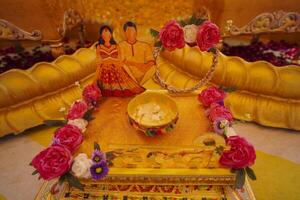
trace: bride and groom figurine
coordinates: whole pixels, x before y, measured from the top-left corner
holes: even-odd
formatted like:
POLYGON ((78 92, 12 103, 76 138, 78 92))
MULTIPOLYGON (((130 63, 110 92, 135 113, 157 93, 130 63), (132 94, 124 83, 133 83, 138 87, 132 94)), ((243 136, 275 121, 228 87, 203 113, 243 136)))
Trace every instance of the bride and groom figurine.
POLYGON ((137 29, 135 24, 129 21, 124 24, 123 29, 125 37, 125 40, 117 44, 113 37, 113 29, 107 25, 103 25, 99 30, 100 35, 98 43, 96 47, 97 66, 95 82, 102 91, 103 96, 116 96, 123 97, 136 95, 144 91, 142 84, 148 76, 146 75, 155 63, 152 52, 152 48, 149 44, 137 40, 137 29))

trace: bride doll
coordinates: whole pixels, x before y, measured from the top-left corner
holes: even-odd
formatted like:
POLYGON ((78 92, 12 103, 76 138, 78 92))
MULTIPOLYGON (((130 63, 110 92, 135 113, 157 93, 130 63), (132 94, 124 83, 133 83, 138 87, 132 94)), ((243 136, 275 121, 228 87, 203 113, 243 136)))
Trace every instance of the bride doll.
POLYGON ((123 67, 124 65, 121 59, 121 55, 120 50, 118 45, 115 41, 113 37, 113 31, 109 26, 105 25, 100 28, 100 36, 99 41, 96 47, 96 53, 97 65, 96 76, 95 81, 101 90, 103 96, 116 96, 121 97, 132 96, 139 93, 143 92, 145 90, 134 80, 133 80, 123 67))

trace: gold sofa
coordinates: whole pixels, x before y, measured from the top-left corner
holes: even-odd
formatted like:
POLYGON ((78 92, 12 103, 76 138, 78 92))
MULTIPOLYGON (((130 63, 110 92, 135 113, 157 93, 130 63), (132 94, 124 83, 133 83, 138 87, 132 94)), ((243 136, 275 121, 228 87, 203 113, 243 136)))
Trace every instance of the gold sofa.
MULTIPOLYGON (((291 65, 284 67, 276 67, 269 63, 264 61, 252 62, 248 62, 238 57, 229 57, 220 53, 218 65, 212 81, 213 84, 237 88, 235 92, 230 93, 225 103, 231 110, 235 118, 247 121, 253 121, 266 126, 295 129, 300 131, 300 67, 291 65)), ((186 88, 195 84, 199 78, 204 76, 211 64, 211 54, 201 52, 195 47, 190 47, 186 46, 184 49, 171 52, 164 52, 158 62, 162 77, 170 84, 179 87, 186 88)))
MULTIPOLYGON (((60 111, 63 108, 67 108, 72 102, 80 97, 81 93, 81 89, 75 82, 79 81, 82 86, 92 81, 93 76, 96 67, 94 62, 95 58, 95 46, 89 48, 82 48, 78 50, 71 56, 61 56, 51 63, 42 62, 38 63, 28 70, 11 70, 0 75, 0 137, 10 133, 19 133, 29 128, 41 125, 45 119, 54 119, 63 117, 64 113, 60 111)), ((228 57, 220 53, 218 66, 211 82, 214 84, 238 88, 235 92, 229 94, 229 96, 226 100, 226 104, 231 110, 235 118, 247 121, 253 121, 263 125, 300 130, 300 68, 296 66, 290 66, 279 68, 262 61, 249 63, 238 57, 228 57)), ((201 53, 196 47, 192 48, 187 46, 184 49, 171 52, 164 51, 158 59, 157 63, 163 79, 175 86, 184 88, 192 86, 207 71, 210 66, 211 60, 211 53, 201 53)), ((149 89, 155 89, 160 87, 150 78, 143 86, 149 89)))
POLYGON ((95 57, 95 51, 94 46, 90 48, 83 48, 78 50, 71 56, 64 55, 59 57, 51 63, 42 62, 36 64, 28 70, 22 70, 14 69, 6 72, 0 75, 0 137, 10 133, 19 133, 29 128, 42 124, 45 119, 53 119, 63 117, 63 112, 59 111, 63 108, 67 108, 72 102, 80 97, 81 93, 81 89, 75 82, 79 81, 83 86, 90 81, 96 68, 94 63, 95 57))

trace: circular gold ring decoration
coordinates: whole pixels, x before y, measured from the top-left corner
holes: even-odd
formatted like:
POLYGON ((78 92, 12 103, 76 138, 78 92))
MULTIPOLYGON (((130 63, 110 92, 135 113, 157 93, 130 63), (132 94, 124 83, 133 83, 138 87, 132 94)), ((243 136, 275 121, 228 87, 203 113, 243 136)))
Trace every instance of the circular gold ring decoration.
MULTIPOLYGON (((174 86, 169 84, 164 80, 162 78, 158 66, 156 66, 155 77, 155 81, 159 83, 160 86, 172 93, 187 93, 192 92, 207 84, 212 78, 214 73, 215 72, 218 61, 218 50, 216 49, 217 50, 209 51, 213 53, 212 64, 209 70, 201 80, 199 80, 199 82, 193 86, 189 88, 178 88, 174 86)), ((162 49, 161 47, 155 47, 154 50, 154 57, 156 61, 162 49)))

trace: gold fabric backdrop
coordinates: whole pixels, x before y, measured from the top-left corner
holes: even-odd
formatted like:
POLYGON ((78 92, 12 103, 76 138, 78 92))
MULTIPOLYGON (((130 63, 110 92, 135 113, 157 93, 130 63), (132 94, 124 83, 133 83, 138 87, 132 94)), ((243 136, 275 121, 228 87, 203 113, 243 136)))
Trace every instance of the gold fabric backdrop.
POLYGON ((250 1, 230 0, 165 0, 137 0, 133 1, 129 0, 113 0, 109 1, 105 0, 47 0, 43 1, 35 0, 28 0, 26 1, 16 0, 10 1, 0 1, 0 17, 9 21, 29 31, 36 29, 41 30, 45 39, 58 39, 57 27, 61 26, 64 11, 70 8, 77 9, 85 19, 94 22, 107 22, 112 23, 115 27, 127 20, 133 20, 139 25, 147 25, 156 28, 160 26, 169 19, 180 16, 186 16, 205 7, 209 9, 213 20, 223 29, 227 20, 232 19, 237 26, 242 26, 255 16, 263 12, 269 12, 277 10, 292 11, 300 12, 300 5, 298 1, 290 0, 280 1, 282 0, 254 0, 250 1))

